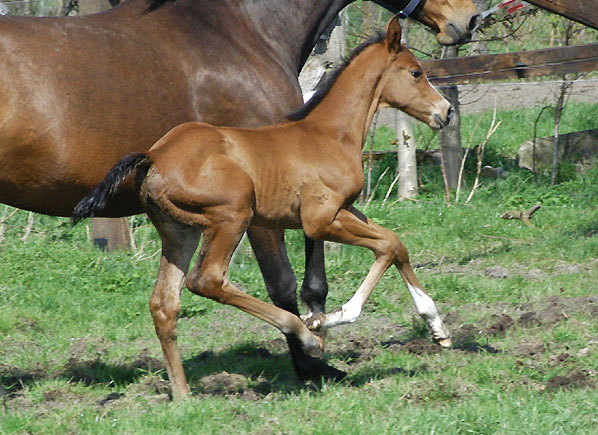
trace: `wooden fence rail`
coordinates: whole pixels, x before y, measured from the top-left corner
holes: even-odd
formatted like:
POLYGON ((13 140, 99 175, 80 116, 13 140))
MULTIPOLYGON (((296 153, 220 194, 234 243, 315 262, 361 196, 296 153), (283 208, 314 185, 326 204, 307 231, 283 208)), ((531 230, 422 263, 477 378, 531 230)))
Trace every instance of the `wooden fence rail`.
POLYGON ((429 60, 422 61, 422 65, 426 71, 431 82, 437 85, 461 84, 485 81, 527 78, 550 75, 561 75, 565 73, 598 71, 598 43, 583 45, 573 46, 509 53, 429 60))

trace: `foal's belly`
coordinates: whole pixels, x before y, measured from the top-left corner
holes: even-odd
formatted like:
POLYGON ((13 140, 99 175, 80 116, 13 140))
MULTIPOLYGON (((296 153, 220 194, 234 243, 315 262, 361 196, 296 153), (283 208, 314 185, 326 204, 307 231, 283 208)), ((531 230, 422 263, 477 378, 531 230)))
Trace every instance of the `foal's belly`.
POLYGON ((276 200, 264 201, 257 198, 254 208, 254 215, 251 223, 258 226, 277 229, 300 229, 302 225, 299 210, 299 200, 294 200, 292 198, 280 198, 276 200))

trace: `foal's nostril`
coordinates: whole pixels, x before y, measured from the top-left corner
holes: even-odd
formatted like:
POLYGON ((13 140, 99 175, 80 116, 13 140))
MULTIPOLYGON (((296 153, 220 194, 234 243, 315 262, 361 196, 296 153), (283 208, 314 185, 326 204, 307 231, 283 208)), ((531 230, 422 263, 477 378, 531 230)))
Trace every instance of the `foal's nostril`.
POLYGON ((474 31, 476 28, 480 23, 481 16, 478 14, 475 15, 474 14, 470 20, 469 25, 468 27, 470 31, 474 31))

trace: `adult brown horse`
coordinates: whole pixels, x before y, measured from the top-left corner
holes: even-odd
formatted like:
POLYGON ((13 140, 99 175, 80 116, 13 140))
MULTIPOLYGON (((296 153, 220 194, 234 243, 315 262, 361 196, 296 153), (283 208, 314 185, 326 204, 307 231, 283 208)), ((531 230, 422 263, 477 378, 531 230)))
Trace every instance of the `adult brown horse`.
MULTIPOLYGON (((92 16, 56 18, 0 17, 0 146, 0 202, 24 209, 52 215, 69 216, 74 205, 100 181, 111 166, 128 153, 144 151, 172 127, 183 122, 200 120, 211 124, 254 127, 275 122, 302 103, 297 75, 319 36, 349 0, 259 0, 160 0, 150 5, 144 0, 129 0, 109 11, 92 16)), ((297 314, 296 281, 286 255, 282 231, 250 227, 248 234, 274 304, 297 314)), ((476 10, 470 0, 422 0, 411 16, 437 31, 440 43, 449 44, 468 39, 477 19, 476 10)), ((301 294, 311 313, 323 312, 327 289, 321 244, 306 240, 306 273, 301 294)), ((288 340, 295 369, 300 377, 339 375, 302 352, 300 344, 291 335, 288 340)), ((103 212, 104 216, 123 216, 139 213, 142 209, 130 182, 119 191, 118 198, 103 212)), ((407 0, 387 0, 378 2, 394 10, 405 7, 407 0)))
POLYGON ((374 114, 381 105, 399 108, 434 128, 441 128, 450 121, 452 107, 429 83, 418 61, 401 43, 401 30, 396 16, 388 24, 386 33, 359 47, 327 87, 321 89, 314 99, 292 117, 295 121, 255 129, 214 126, 197 122, 183 124, 172 129, 146 153, 136 153, 123 158, 94 190, 78 204, 73 213, 73 222, 92 215, 105 207, 123 179, 137 168, 136 192, 162 239, 162 255, 158 276, 150 302, 150 308, 165 357, 174 397, 181 398, 190 394, 176 342, 177 317, 180 307, 180 290, 183 283, 194 293, 237 307, 273 325, 286 334, 296 336, 307 352, 322 350, 322 343, 297 316, 246 294, 228 280, 228 268, 233 253, 249 224, 271 228, 302 228, 307 236, 369 248, 377 258, 357 292, 341 309, 328 314, 321 313, 307 322, 310 329, 317 330, 355 321, 376 284, 387 269, 394 264, 407 285, 419 313, 428 324, 435 339, 449 342, 450 337, 431 298, 425 294, 410 264, 407 252, 396 234, 370 221, 352 207, 364 184, 361 151, 374 114), (187 270, 201 235, 203 241, 197 263, 187 277, 187 270))

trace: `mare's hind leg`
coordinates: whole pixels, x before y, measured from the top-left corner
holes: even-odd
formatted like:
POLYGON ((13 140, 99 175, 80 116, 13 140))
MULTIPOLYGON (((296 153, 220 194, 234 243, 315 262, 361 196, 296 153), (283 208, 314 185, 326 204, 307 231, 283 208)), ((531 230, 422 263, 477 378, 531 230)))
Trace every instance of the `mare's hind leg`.
POLYGON ((368 248, 374 252, 376 259, 365 279, 353 297, 338 310, 326 315, 317 315, 306 321, 311 329, 328 328, 342 324, 351 323, 356 321, 375 286, 387 269, 393 264, 397 267, 413 299, 417 312, 426 322, 435 341, 444 346, 450 346, 450 335, 439 315, 433 300, 426 294, 414 273, 410 264, 407 251, 396 234, 370 221, 364 221, 359 212, 353 213, 344 209, 339 211, 333 222, 329 224, 327 219, 316 219, 311 221, 307 218, 310 214, 306 212, 306 219, 303 219, 303 224, 308 234, 324 239, 368 248))
POLYGON ((174 399, 180 399, 190 394, 177 345, 177 323, 180 310, 180 295, 184 279, 189 267, 190 261, 197 247, 200 235, 198 230, 174 222, 168 223, 154 219, 154 223, 162 239, 162 253, 158 276, 149 304, 150 311, 153 317, 156 333, 159 339, 165 358, 174 399))
MULTIPOLYGON (((283 231, 250 226, 247 231, 249 238, 265 282, 266 288, 273 303, 278 307, 288 311, 294 315, 299 316, 296 294, 296 280, 285 250, 283 231)), ((300 340, 293 334, 285 334, 294 369, 300 379, 318 379, 323 378, 340 380, 347 374, 325 363, 322 359, 312 357, 306 353, 300 340)), ((323 272, 323 255, 316 259, 310 261, 309 249, 306 245, 306 278, 304 282, 304 287, 307 280, 308 270, 319 262, 323 272)), ((324 280, 322 285, 326 285, 325 274, 321 274, 324 280)), ((308 281, 316 285, 315 278, 308 281)))
MULTIPOLYGON (((244 213, 232 208, 225 209, 221 207, 218 211, 218 216, 209 219, 213 222, 217 222, 207 227, 203 232, 204 239, 197 262, 186 280, 186 285, 192 292, 209 298, 221 303, 234 306, 254 316, 271 324, 285 334, 294 335, 301 343, 305 351, 320 356, 322 345, 320 340, 308 330, 299 317, 287 311, 253 297, 241 291, 228 280, 228 267, 233 252, 240 240, 250 218, 249 213, 244 213)), ((206 216, 210 216, 210 211, 205 211, 206 216)))

